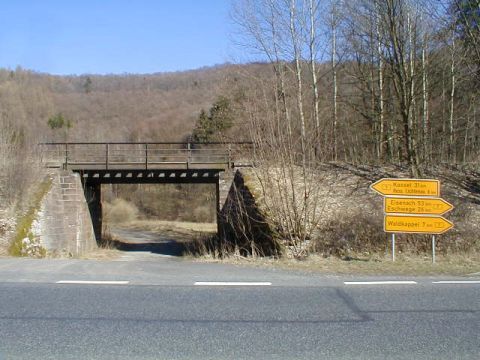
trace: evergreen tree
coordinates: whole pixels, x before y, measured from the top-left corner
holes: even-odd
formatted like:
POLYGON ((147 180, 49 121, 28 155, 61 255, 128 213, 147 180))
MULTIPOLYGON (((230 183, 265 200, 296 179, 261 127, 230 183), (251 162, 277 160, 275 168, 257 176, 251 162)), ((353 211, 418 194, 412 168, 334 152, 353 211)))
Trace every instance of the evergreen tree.
POLYGON ((224 96, 220 96, 213 104, 208 113, 202 109, 193 132, 193 138, 195 142, 207 142, 217 140, 222 136, 224 132, 233 126, 233 111, 231 107, 230 100, 224 96))
POLYGON ((87 76, 84 84, 83 85, 85 93, 90 93, 92 89, 92 81, 90 77, 91 76, 87 76))
POLYGON ((59 113, 49 118, 47 122, 48 126, 53 130, 59 130, 57 131, 63 130, 62 134, 65 142, 68 138, 68 130, 73 127, 72 121, 64 117, 62 113, 59 113))
POLYGON ((48 119, 47 123, 52 130, 66 128, 64 129, 68 129, 72 127, 72 124, 70 120, 65 118, 62 113, 58 113, 48 119))

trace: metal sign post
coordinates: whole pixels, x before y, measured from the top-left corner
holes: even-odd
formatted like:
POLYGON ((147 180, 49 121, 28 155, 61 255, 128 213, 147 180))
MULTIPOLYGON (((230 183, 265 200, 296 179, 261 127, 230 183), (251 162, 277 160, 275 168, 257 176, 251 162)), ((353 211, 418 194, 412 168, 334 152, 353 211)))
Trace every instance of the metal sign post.
POLYGON ((392 240, 392 260, 394 263, 395 259, 395 233, 392 233, 391 242, 392 240))
POLYGON ((436 245, 435 242, 436 238, 435 240, 435 235, 432 235, 432 262, 434 265, 436 260, 435 257, 435 249, 436 245))

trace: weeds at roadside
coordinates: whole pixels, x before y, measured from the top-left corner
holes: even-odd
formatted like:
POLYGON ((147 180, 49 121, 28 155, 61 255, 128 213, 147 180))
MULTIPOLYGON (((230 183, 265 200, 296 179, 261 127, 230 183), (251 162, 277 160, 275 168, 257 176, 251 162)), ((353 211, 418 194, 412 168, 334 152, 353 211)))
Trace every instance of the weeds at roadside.
POLYGON ((34 193, 32 202, 25 214, 23 214, 17 223, 15 236, 10 245, 9 250, 9 254, 13 256, 22 256, 45 257, 47 253, 46 249, 41 246, 38 239, 32 231, 32 226, 37 217, 43 199, 50 189, 52 185, 52 179, 47 177, 39 186, 36 192, 34 193))
MULTIPOLYGON (((476 274, 480 274, 480 254, 446 255, 438 255, 436 263, 432 264, 431 257, 426 255, 413 255, 399 254, 394 263, 388 255, 372 254, 368 255, 360 254, 354 254, 345 257, 312 255, 302 259, 288 258, 259 257, 255 258, 249 257, 241 257, 232 255, 214 259, 223 263, 258 267, 266 267, 279 269, 336 275, 344 274, 367 275, 414 275, 418 276, 425 275, 451 275, 464 276, 476 274)), ((209 261, 213 260, 205 257, 200 260, 209 261)))
POLYGON ((192 240, 184 242, 184 250, 182 256, 198 258, 207 258, 216 259, 220 257, 220 252, 217 245, 217 241, 216 236, 208 233, 199 233, 193 235, 192 240))
POLYGON ((112 234, 108 228, 103 230, 101 243, 99 245, 100 248, 104 249, 113 250, 118 248, 118 244, 117 246, 118 241, 112 234))

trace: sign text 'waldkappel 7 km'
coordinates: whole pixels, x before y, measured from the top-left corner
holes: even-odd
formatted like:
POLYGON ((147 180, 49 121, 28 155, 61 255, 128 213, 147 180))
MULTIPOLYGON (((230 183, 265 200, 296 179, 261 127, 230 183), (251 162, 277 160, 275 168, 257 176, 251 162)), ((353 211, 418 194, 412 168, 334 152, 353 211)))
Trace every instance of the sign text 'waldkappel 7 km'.
POLYGON ((441 234, 447 231, 453 227, 453 223, 440 216, 419 216, 397 215, 392 215, 386 214, 384 221, 384 228, 385 232, 400 233, 411 233, 434 234, 441 234))

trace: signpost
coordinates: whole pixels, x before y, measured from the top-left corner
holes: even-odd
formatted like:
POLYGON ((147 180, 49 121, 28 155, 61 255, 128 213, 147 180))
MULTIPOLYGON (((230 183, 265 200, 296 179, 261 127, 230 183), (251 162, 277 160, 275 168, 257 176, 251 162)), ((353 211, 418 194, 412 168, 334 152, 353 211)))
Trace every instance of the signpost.
POLYGON ((454 208, 452 204, 440 198, 440 181, 432 179, 401 179, 385 178, 376 182, 370 186, 372 190, 384 196, 384 231, 392 234, 392 260, 395 261, 395 233, 409 233, 432 234, 432 262, 435 263, 435 235, 443 233, 454 227, 453 223, 441 216, 454 208))

